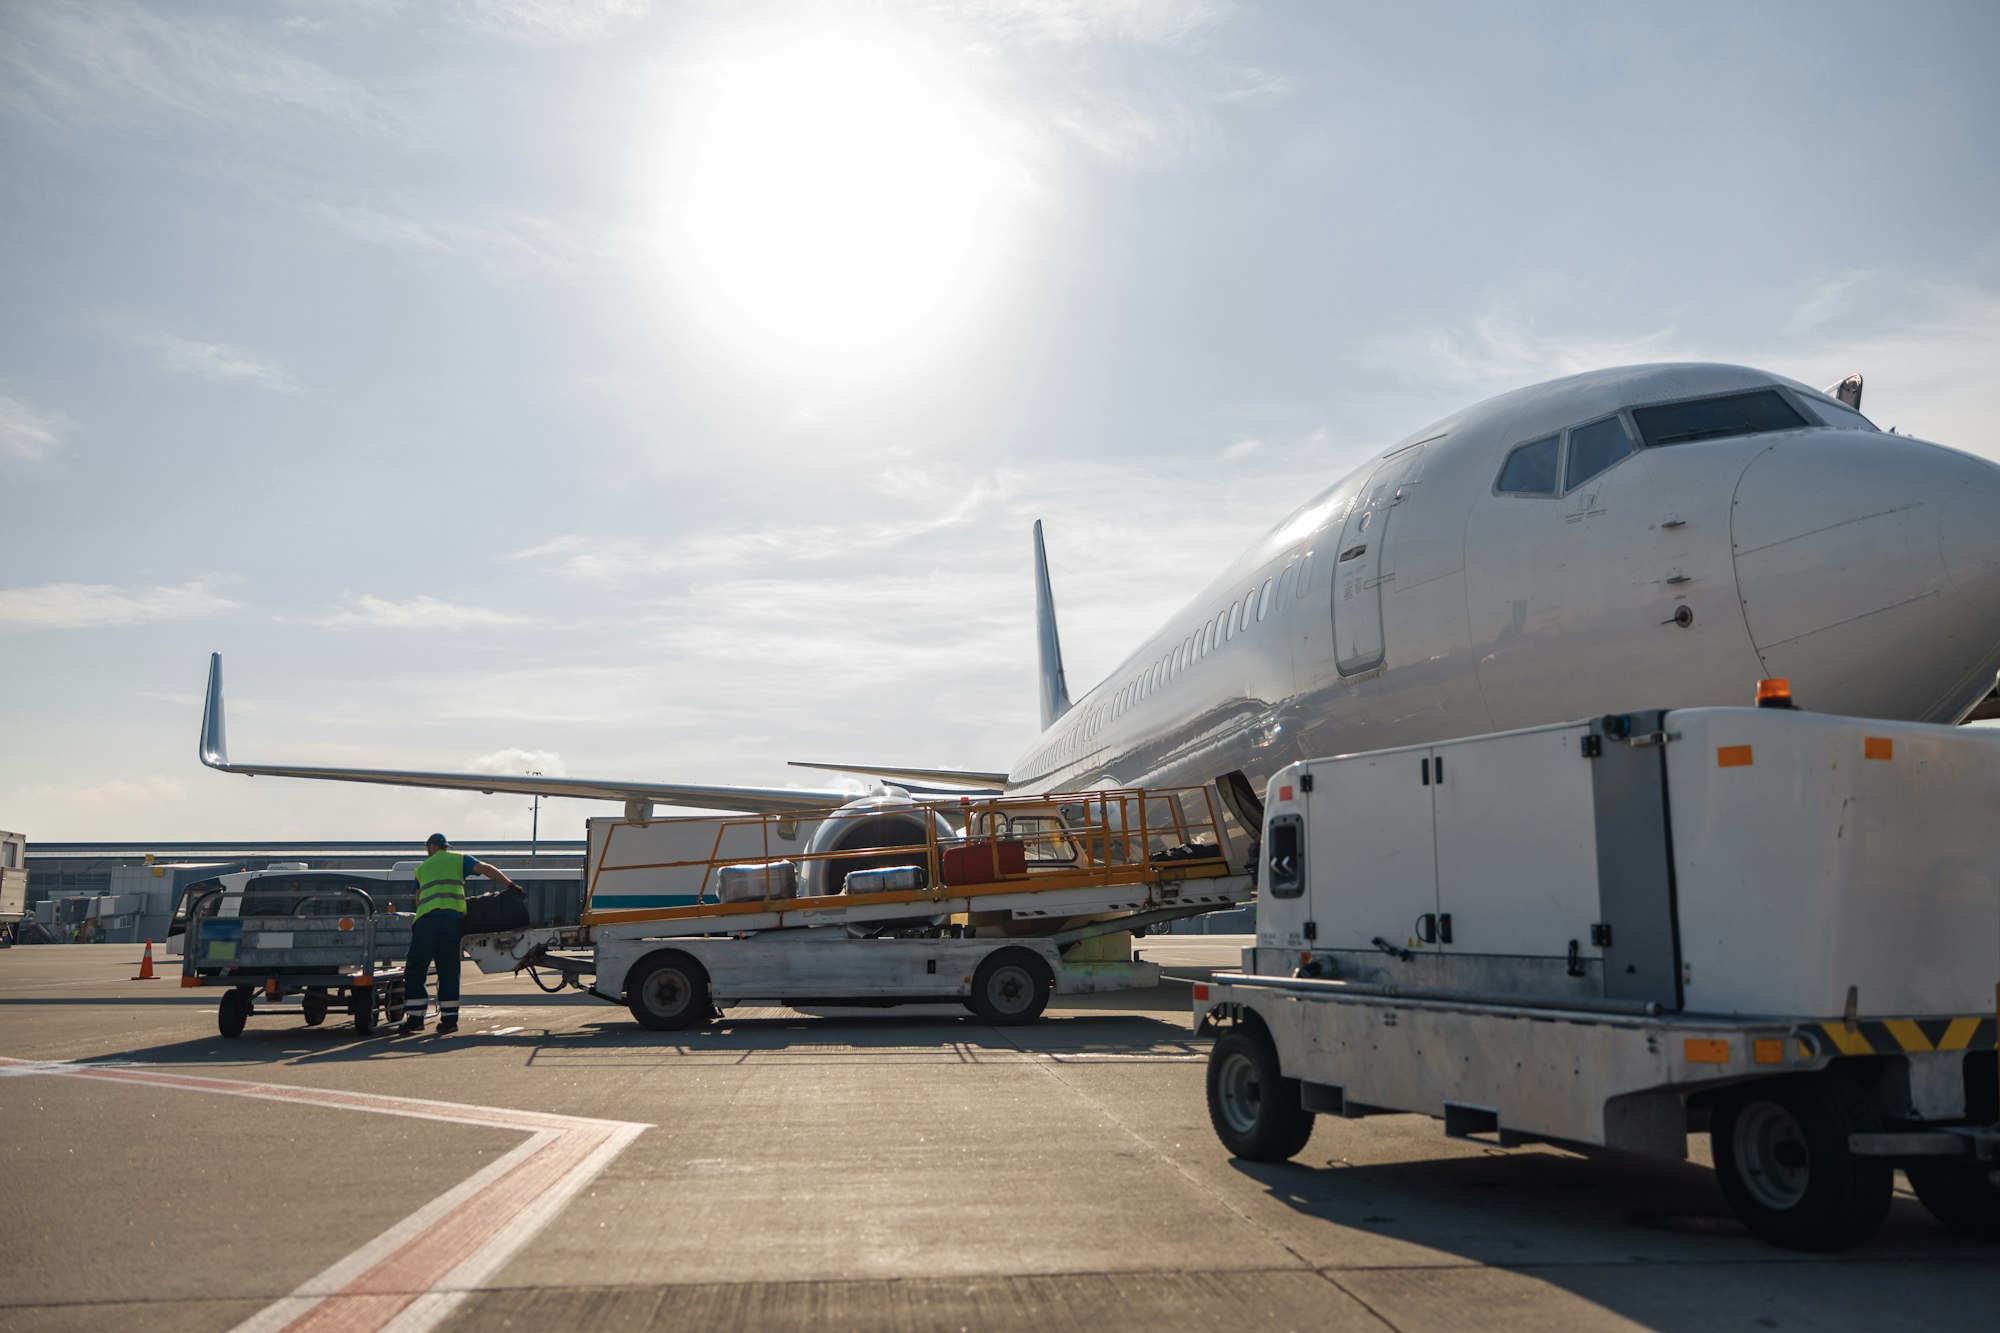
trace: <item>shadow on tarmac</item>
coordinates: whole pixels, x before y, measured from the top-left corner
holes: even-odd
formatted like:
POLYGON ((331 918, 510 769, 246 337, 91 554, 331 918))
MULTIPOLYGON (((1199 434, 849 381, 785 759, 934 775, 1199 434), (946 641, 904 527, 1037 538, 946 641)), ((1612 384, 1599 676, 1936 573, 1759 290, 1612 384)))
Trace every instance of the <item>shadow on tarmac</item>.
POLYGON ((1778 1249, 1753 1236, 1729 1211, 1711 1169, 1692 1162, 1670 1162, 1609 1152, 1586 1155, 1488 1146, 1484 1154, 1357 1164, 1338 1156, 1337 1121, 1324 1122, 1297 1161, 1271 1164, 1232 1159, 1230 1166, 1296 1212, 1336 1226, 1447 1253, 1557 1287, 1655 1330, 1701 1333, 1716 1327, 1716 1311, 1771 1304, 1758 1328, 1814 1326, 1822 1315, 1842 1324, 1879 1302, 1890 1315, 1892 1288, 1918 1290, 1941 1277, 1936 1262, 1950 1263, 1946 1281, 1994 1280, 1993 1249, 1949 1234, 1912 1198, 1900 1192, 1878 1236, 1843 1255, 1805 1254, 1778 1249), (1799 1286, 1788 1281, 1784 1298, 1765 1292, 1773 1265, 1792 1267, 1816 1265, 1857 1283, 1846 1295, 1820 1281, 1825 1309, 1808 1312, 1794 1297, 1799 1286), (1633 1281, 1633 1264, 1648 1265, 1659 1277, 1633 1281))
POLYGON ((336 1011, 320 1027, 306 1027, 295 1008, 254 1014, 240 1037, 225 1040, 212 1030, 190 1039, 80 1060, 82 1064, 126 1063, 251 1066, 345 1064, 432 1053, 453 1048, 515 1051, 526 1065, 555 1062, 568 1065, 670 1063, 692 1060, 879 1058, 885 1055, 963 1063, 1044 1058, 1057 1060, 1194 1061, 1205 1055, 1207 1040, 1193 1038, 1184 1024, 1131 1013, 1051 1012, 1033 1025, 1002 1030, 957 1011, 921 1013, 841 1010, 804 1012, 768 1008, 734 1011, 704 1027, 678 1032, 653 1032, 637 1026, 623 1008, 598 1002, 580 1027, 510 1026, 507 1011, 533 1006, 536 997, 509 996, 469 1006, 466 1025, 459 1033, 442 1037, 432 1028, 417 1036, 401 1036, 385 1024, 369 1036, 358 1035, 345 1015, 336 1011), (502 1011, 481 1017, 480 1008, 502 1011))

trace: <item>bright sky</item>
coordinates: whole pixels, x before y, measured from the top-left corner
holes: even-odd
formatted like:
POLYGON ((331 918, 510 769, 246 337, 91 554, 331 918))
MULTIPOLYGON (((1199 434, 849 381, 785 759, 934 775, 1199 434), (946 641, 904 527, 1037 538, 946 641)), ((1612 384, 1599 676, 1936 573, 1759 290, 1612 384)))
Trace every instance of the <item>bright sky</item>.
MULTIPOLYGON (((1475 398, 1584 367, 1680 357, 1742 361, 1822 385, 1861 369, 1877 422, 2000 459, 1992 389, 2000 348, 2000 11, 1995 4, 1230 4, 1215 0, 941 0, 862 4, 335 0, 140 5, 37 0, 0 10, 0 825, 36 840, 527 836, 527 800, 227 777, 197 766, 195 739, 207 653, 225 653, 233 756, 245 760, 820 785, 787 758, 1006 768, 1036 733, 1029 525, 1044 517, 1073 692, 1080 693, 1261 530, 1379 446, 1475 398)), ((597 802, 545 805, 544 835, 574 837, 597 802)))

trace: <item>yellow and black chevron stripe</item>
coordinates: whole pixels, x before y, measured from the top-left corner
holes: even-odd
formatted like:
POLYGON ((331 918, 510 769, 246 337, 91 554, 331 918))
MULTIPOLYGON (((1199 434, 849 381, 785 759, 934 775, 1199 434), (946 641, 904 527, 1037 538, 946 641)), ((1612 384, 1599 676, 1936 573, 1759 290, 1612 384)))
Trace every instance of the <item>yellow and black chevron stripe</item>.
POLYGON ((1851 1027, 1842 1021, 1818 1024, 1819 1030, 1835 1050, 1844 1055, 1946 1052, 1993 1049, 1996 1044, 1996 1018, 1990 1015, 1943 1018, 1861 1020, 1851 1027))

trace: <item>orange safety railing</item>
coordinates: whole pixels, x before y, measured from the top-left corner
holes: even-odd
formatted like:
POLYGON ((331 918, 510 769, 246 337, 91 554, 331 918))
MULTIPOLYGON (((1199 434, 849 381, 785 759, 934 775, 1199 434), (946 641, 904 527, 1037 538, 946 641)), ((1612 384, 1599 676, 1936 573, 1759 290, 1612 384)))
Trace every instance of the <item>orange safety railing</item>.
POLYGON ((1225 875, 1221 816, 1211 787, 1112 790, 1011 797, 920 798, 903 804, 773 814, 613 821, 587 864, 586 924, 770 911, 773 897, 722 903, 716 878, 726 866, 796 867, 801 882, 793 902, 838 896, 855 903, 979 896, 1037 888, 1070 888, 1225 875), (809 834, 831 819, 862 822, 888 819, 923 824, 923 836, 892 845, 838 846, 808 853, 809 834), (846 893, 845 877, 857 869, 908 866, 918 870, 919 887, 888 893, 846 893), (636 894, 651 901, 637 908, 613 905, 636 894), (671 855, 661 856, 661 841, 672 842, 671 855))

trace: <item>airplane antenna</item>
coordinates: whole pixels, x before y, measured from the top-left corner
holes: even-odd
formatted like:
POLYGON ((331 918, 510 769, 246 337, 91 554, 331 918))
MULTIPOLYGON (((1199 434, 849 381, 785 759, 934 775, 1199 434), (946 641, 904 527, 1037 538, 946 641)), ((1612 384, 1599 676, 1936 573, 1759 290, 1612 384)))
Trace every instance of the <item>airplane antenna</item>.
POLYGON ((1071 708, 1062 660, 1041 521, 1037 519, 1033 529, 1036 570, 1036 612, 1039 652, 1039 678, 1042 726, 1045 730, 1071 708))

